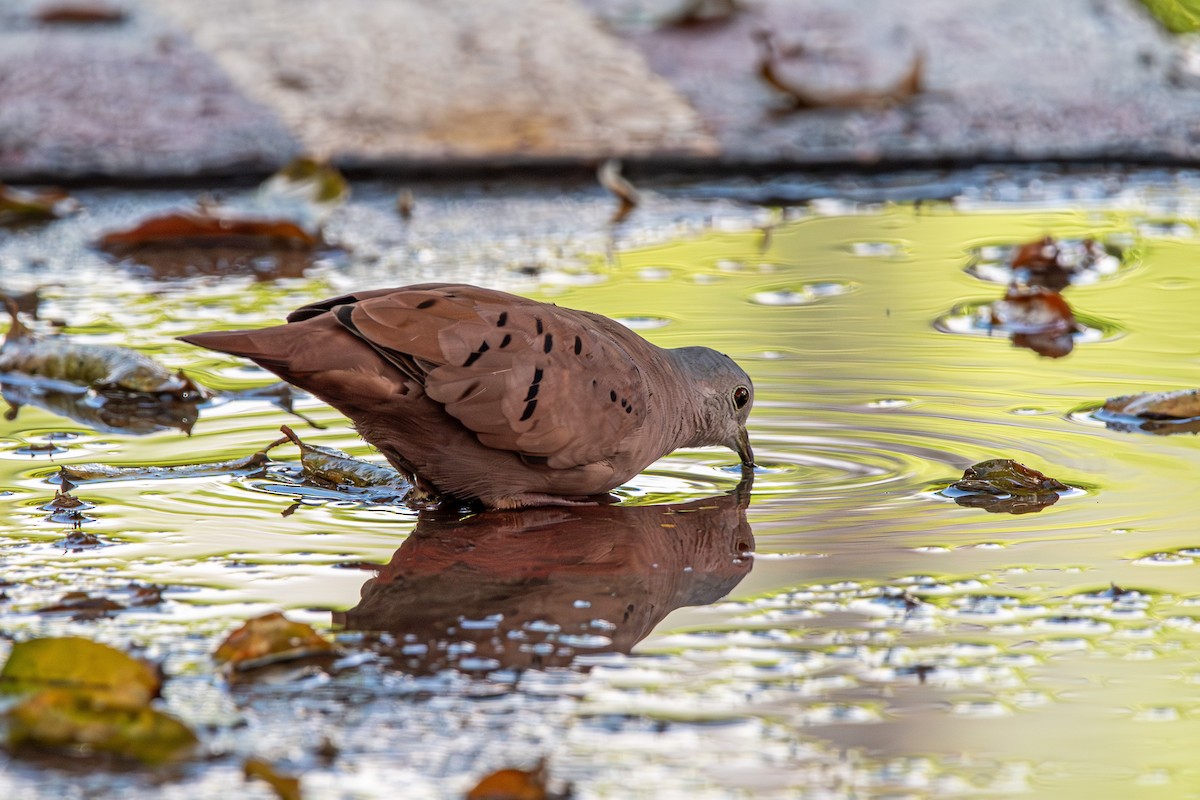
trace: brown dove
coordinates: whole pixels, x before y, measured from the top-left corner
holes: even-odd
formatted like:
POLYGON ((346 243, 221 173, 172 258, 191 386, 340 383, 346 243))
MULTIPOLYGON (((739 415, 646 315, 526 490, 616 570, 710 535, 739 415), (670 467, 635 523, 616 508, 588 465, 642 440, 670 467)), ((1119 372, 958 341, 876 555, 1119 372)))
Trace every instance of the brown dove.
POLYGON ((609 318, 475 286, 435 283, 354 293, 301 307, 289 315, 287 324, 253 330, 210 332, 181 337, 184 341, 247 358, 338 409, 352 420, 358 432, 414 484, 407 502, 480 500, 489 509, 593 502, 664 455, 680 447, 723 445, 735 450, 746 468, 754 464, 746 426, 754 391, 748 375, 727 356, 705 347, 660 348, 609 318))

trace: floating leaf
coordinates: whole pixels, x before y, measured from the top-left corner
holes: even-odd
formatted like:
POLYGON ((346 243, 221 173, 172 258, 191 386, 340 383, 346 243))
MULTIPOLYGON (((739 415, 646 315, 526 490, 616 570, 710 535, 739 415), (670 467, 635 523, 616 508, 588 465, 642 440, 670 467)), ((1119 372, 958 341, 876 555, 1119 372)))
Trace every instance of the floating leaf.
POLYGON ((1200 417, 1200 389, 1186 389, 1167 392, 1151 392, 1110 398, 1103 407, 1106 411, 1151 419, 1180 419, 1200 417))
POLYGON ((189 434, 199 412, 196 399, 176 399, 169 395, 153 395, 114 391, 84 390, 65 384, 70 390, 53 390, 49 381, 21 376, 17 380, 10 374, 0 385, 0 396, 10 407, 3 417, 10 421, 16 419, 21 408, 27 405, 42 408, 103 432, 107 431, 134 434, 144 434, 174 428, 189 434))
POLYGON ((263 759, 255 758, 249 758, 243 764, 243 773, 246 779, 256 778, 265 781, 273 789, 280 800, 298 800, 302 797, 299 778, 280 773, 276 767, 263 759))
POLYGON ((359 488, 401 488, 404 483, 402 477, 392 468, 354 458, 336 449, 304 443, 288 426, 281 426, 281 431, 301 449, 301 461, 305 476, 317 483, 333 487, 349 486, 359 488))
POLYGON ((58 602, 36 609, 37 613, 43 614, 58 613, 70 613, 75 614, 77 618, 89 618, 103 615, 108 612, 122 610, 126 607, 110 599, 102 596, 94 596, 82 591, 67 592, 58 602))
POLYGON ((1150 392, 1111 398, 1094 414, 1110 429, 1124 431, 1141 431, 1161 435, 1200 432, 1200 389, 1185 389, 1166 392, 1150 392))
POLYGON ((544 800, 548 798, 545 782, 545 764, 543 759, 533 770, 505 769, 494 772, 484 777, 466 796, 466 800, 544 800))
POLYGON ((1149 10, 1169 30, 1176 33, 1186 33, 1200 30, 1200 0, 1142 0, 1149 10))
POLYGON ((27 747, 68 751, 72 753, 98 751, 151 764, 157 764, 186 758, 195 750, 199 739, 182 721, 147 706, 113 706, 105 696, 81 690, 54 688, 40 691, 17 704, 7 712, 8 745, 15 750, 27 747))
POLYGON ((121 709, 139 709, 147 706, 151 699, 158 696, 161 686, 161 676, 156 668, 109 646, 79 637, 36 638, 15 644, 0 674, 0 693, 26 693, 51 688, 84 691, 92 694, 98 707, 121 709))
POLYGON ((343 203, 350 196, 350 187, 344 177, 329 164, 307 157, 300 157, 291 162, 265 181, 259 188, 260 197, 266 205, 281 203, 294 204, 300 203, 321 206, 331 206, 343 203))
POLYGON ((119 255, 144 247, 230 247, 276 249, 311 249, 321 244, 321 238, 292 220, 241 216, 219 209, 171 212, 147 219, 134 227, 105 234, 96 243, 102 249, 119 255))
POLYGON ((57 218, 74 209, 78 206, 63 189, 23 190, 0 184, 0 224, 10 224, 14 222, 48 220, 57 218))
POLYGON ((275 612, 250 620, 229 635, 214 654, 214 660, 235 670, 243 671, 278 662, 319 655, 330 655, 334 649, 332 644, 305 623, 289 621, 282 613, 275 612))
POLYGON ((1017 514, 1035 512, 1058 501, 1061 492, 1069 492, 1071 487, 1010 459, 995 459, 978 463, 966 469, 962 479, 951 484, 944 493, 952 497, 960 505, 979 508, 995 513, 1001 512, 1017 514))
POLYGON ((621 163, 614 159, 609 159, 601 164, 597 174, 600 184, 615 195, 619 201, 618 207, 611 219, 611 223, 615 225, 623 221, 641 201, 640 193, 621 173, 621 163))
POLYGON ((122 8, 100 2, 78 2, 74 3, 64 2, 42 7, 36 15, 38 21, 44 24, 115 24, 123 22, 126 18, 126 13, 122 8))
POLYGON ((262 471, 270 461, 267 452, 277 442, 249 456, 220 462, 165 466, 154 466, 118 467, 95 463, 62 466, 56 476, 58 481, 76 485, 93 482, 108 482, 134 480, 188 478, 238 474, 253 474, 262 471))
POLYGON ((63 336, 39 338, 20 321, 15 302, 10 298, 3 298, 13 320, 0 352, 0 373, 16 373, 35 378, 93 388, 148 394, 170 395, 178 399, 203 397, 202 390, 180 373, 172 373, 147 356, 130 349, 116 346, 81 344, 63 336))

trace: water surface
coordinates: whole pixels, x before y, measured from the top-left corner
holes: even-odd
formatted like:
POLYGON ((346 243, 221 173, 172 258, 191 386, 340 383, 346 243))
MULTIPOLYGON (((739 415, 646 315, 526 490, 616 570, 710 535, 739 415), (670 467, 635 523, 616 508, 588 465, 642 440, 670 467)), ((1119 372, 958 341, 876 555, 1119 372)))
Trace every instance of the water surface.
POLYGON ((272 261, 163 278, 134 263, 111 263, 86 245, 98 233, 160 206, 189 201, 188 192, 81 192, 87 211, 74 219, 3 233, 0 266, 8 289, 48 285, 43 315, 80 340, 131 345, 221 390, 268 384, 269 375, 232 358, 187 347, 172 337, 213 327, 278 323, 292 307, 348 290, 431 280, 469 280, 621 318, 661 345, 711 344, 744 364, 756 383, 751 432, 760 467, 749 499, 736 495, 736 457, 719 449, 676 452, 618 491, 619 506, 576 516, 540 511, 455 522, 423 519, 395 504, 296 489, 287 473, 99 483, 79 487, 98 546, 71 547, 69 526, 46 519, 57 464, 165 465, 214 461, 254 452, 291 424, 306 440, 378 459, 334 411, 309 398, 298 404, 319 430, 263 400, 214 403, 180 426, 136 433, 86 424, 29 404, 0 427, 0 569, 5 580, 4 639, 76 632, 165 660, 168 708, 201 729, 216 760, 157 777, 0 760, 0 782, 13 797, 83 796, 130 786, 147 797, 268 796, 265 786, 241 783, 240 759, 255 754, 294 769, 314 797, 387 797, 401 784, 415 796, 458 797, 487 771, 548 758, 552 774, 582 797, 949 797, 981 792, 997 796, 1185 797, 1198 780, 1200 537, 1192 520, 1197 438, 1110 431, 1089 413, 1108 396, 1200 386, 1195 176, 1168 179, 957 177, 952 203, 872 203, 830 181, 821 200, 772 211, 756 206, 749 183, 665 184, 616 232, 607 227, 612 202, 597 190, 570 186, 418 187, 416 217, 406 224, 392 212, 396 186, 363 185, 328 233, 347 248, 272 276, 272 261), (1124 251, 1119 270, 1063 293, 1089 331, 1064 359, 1043 358, 985 330, 943 333, 947 315, 1000 298, 1004 288, 967 271, 979 249, 1046 236, 1110 241, 1124 251), (214 671, 208 654, 241 619, 278 608, 337 634, 346 655, 333 667, 230 688, 214 671), (960 506, 938 492, 971 463, 1011 457, 1076 488, 1040 512, 1013 516, 960 506), (117 592, 134 580, 167 586, 163 605, 88 622, 33 613, 70 589, 117 592), (64 452, 30 456, 21 448, 52 443, 64 452), (340 751, 332 761, 318 757, 326 740, 340 751))

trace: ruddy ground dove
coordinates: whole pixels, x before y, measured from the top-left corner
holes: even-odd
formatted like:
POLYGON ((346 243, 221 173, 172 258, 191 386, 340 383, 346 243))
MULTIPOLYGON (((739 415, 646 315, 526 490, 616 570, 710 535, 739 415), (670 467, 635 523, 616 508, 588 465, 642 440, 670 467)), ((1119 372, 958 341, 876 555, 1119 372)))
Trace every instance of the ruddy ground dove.
POLYGON ((607 317, 468 285, 426 284, 356 293, 304 306, 289 315, 287 324, 253 330, 210 332, 181 337, 184 341, 248 358, 338 409, 353 421, 358 432, 414 483, 413 503, 424 498, 458 501, 477 499, 491 509, 590 502, 625 482, 660 457, 680 447, 724 445, 738 453, 745 467, 754 463, 745 423, 753 402, 753 385, 745 372, 727 356, 705 347, 659 348, 607 317))

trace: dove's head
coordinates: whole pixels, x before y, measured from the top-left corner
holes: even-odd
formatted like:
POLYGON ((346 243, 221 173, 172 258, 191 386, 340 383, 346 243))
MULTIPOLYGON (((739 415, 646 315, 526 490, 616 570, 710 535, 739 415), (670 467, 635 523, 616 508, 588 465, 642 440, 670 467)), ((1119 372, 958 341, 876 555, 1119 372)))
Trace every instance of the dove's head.
POLYGON ((726 355, 705 347, 685 347, 672 351, 690 378, 691 402, 695 404, 695 436, 683 446, 725 445, 738 454, 744 467, 753 467, 753 455, 746 426, 754 397, 753 384, 745 371, 726 355))

